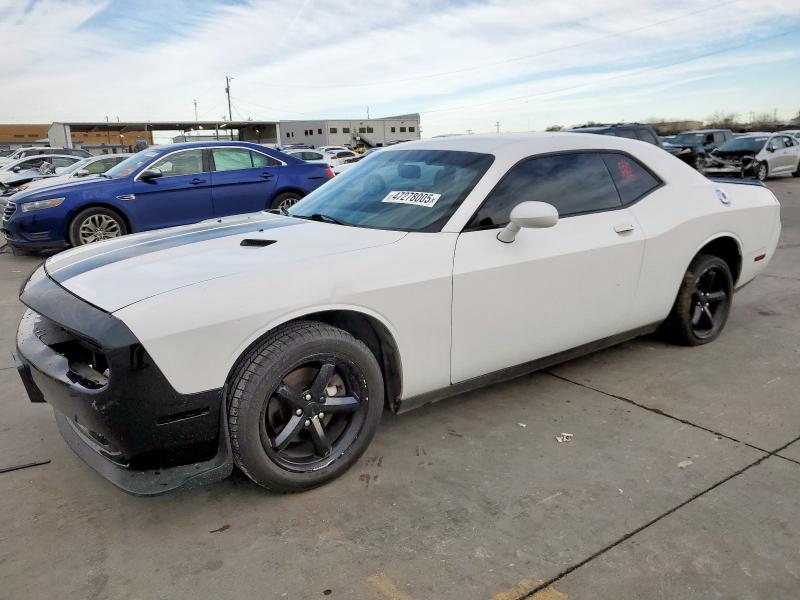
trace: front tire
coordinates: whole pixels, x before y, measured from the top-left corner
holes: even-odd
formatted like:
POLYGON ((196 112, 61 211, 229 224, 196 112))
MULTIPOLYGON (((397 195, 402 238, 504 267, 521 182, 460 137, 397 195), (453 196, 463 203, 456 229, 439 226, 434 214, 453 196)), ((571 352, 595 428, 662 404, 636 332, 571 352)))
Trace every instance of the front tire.
POLYGON ((90 207, 78 213, 72 220, 68 229, 68 240, 73 247, 87 244, 108 239, 112 239, 128 233, 124 219, 114 210, 103 207, 90 207))
POLYGON ((301 195, 295 192, 285 192, 276 196, 273 200, 270 206, 271 209, 287 210, 299 201, 302 197, 301 195))
POLYGON ((345 331, 320 322, 298 321, 277 328, 245 355, 230 378, 228 395, 229 427, 235 464, 252 480, 268 490, 284 493, 306 490, 327 482, 341 475, 362 455, 374 436, 383 410, 383 377, 376 358, 366 345, 345 331))
POLYGON ((765 181, 768 176, 768 166, 766 162, 759 162, 756 168, 756 178, 760 181, 765 181))
POLYGON ((684 276, 673 309, 665 324, 665 329, 672 341, 682 345, 695 346, 709 343, 717 338, 726 324, 730 311, 733 294, 733 276, 727 263, 719 257, 711 255, 698 255, 692 262, 684 276))

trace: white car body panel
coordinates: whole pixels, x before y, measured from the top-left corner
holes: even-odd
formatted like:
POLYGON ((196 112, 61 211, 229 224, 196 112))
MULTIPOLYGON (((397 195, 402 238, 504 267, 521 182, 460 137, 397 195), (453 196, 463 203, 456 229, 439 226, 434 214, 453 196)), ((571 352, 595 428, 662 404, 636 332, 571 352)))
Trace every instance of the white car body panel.
MULTIPOLYGON (((64 252, 47 260, 46 268, 66 289, 120 318, 138 338, 178 393, 186 394, 222 387, 234 363, 249 345, 283 322, 321 311, 350 309, 380 321, 394 339, 402 368, 401 399, 408 399, 620 333, 655 324, 667 317, 688 264, 704 244, 720 235, 734 238, 742 251, 742 270, 736 286, 746 283, 765 267, 776 246, 780 228, 778 203, 768 189, 758 186, 712 182, 656 146, 639 141, 587 134, 469 136, 410 142, 381 153, 418 149, 463 150, 493 154, 495 161, 443 227, 437 233, 410 233, 342 226, 263 213, 215 220, 190 226, 133 235, 64 252), (507 170, 521 159, 538 154, 587 149, 626 151, 648 166, 665 184, 628 207, 563 218, 551 229, 522 229, 513 243, 504 244, 495 239, 499 229, 461 232, 477 208, 507 170), (243 239, 275 240, 267 247, 241 247, 243 239), (235 233, 220 238, 222 228, 235 233)), ((359 177, 357 168, 345 177, 359 177)))
POLYGON ((626 318, 635 295, 644 248, 641 232, 636 229, 624 235, 616 234, 614 226, 634 222, 629 208, 561 219, 556 227, 538 230, 521 230, 513 244, 498 243, 495 229, 463 233, 459 237, 454 264, 452 378, 454 383, 546 356, 624 331, 626 318), (497 316, 490 326, 485 326, 488 312, 497 316), (587 290, 592 290, 592 301, 587 303, 587 290))

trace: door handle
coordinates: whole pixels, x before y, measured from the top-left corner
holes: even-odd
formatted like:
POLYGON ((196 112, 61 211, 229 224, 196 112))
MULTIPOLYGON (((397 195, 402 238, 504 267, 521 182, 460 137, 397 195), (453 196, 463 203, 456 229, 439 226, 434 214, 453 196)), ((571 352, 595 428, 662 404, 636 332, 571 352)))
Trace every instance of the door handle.
POLYGON ((207 181, 205 179, 195 178, 193 178, 189 183, 193 185, 202 184, 200 183, 204 183, 207 181))
POLYGON ((633 224, 627 223, 621 223, 623 224, 618 224, 614 226, 614 231, 619 234, 629 233, 634 230, 633 224))
POLYGON ((266 172, 262 172, 260 175, 260 177, 264 179, 268 179, 272 177, 273 175, 272 173, 266 172))

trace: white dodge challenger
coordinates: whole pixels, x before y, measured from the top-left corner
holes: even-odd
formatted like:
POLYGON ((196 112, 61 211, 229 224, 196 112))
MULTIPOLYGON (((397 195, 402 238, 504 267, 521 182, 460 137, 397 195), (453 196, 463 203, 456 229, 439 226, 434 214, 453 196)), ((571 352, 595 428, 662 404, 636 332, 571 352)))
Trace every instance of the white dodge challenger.
POLYGON ((52 403, 59 429, 72 449, 106 478, 132 494, 148 495, 221 479, 236 465, 256 483, 281 493, 306 489, 338 477, 360 457, 374 436, 384 407, 399 412, 659 329, 679 344, 696 345, 713 341, 725 326, 735 292, 762 271, 775 250, 780 232, 779 203, 760 182, 711 181, 656 146, 627 139, 585 134, 562 133, 442 138, 388 147, 304 198, 283 215, 265 212, 128 236, 70 250, 49 258, 22 287, 20 299, 28 308, 17 331, 18 368, 31 401, 52 403))

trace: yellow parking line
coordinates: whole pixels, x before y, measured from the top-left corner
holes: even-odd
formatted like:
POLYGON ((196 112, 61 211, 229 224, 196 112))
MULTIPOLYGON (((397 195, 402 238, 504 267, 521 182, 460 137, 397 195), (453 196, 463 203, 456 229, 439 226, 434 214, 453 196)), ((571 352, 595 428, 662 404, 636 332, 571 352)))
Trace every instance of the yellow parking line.
MULTIPOLYGON (((543 582, 529 579, 523 579, 520 583, 505 591, 495 594, 491 600, 519 600, 525 597, 543 582)), ((568 597, 551 586, 549 586, 531 597, 531 600, 564 600, 568 597)))
POLYGON ((413 598, 399 589, 386 574, 380 572, 379 574, 373 575, 367 578, 367 582, 387 600, 413 600, 413 598))

